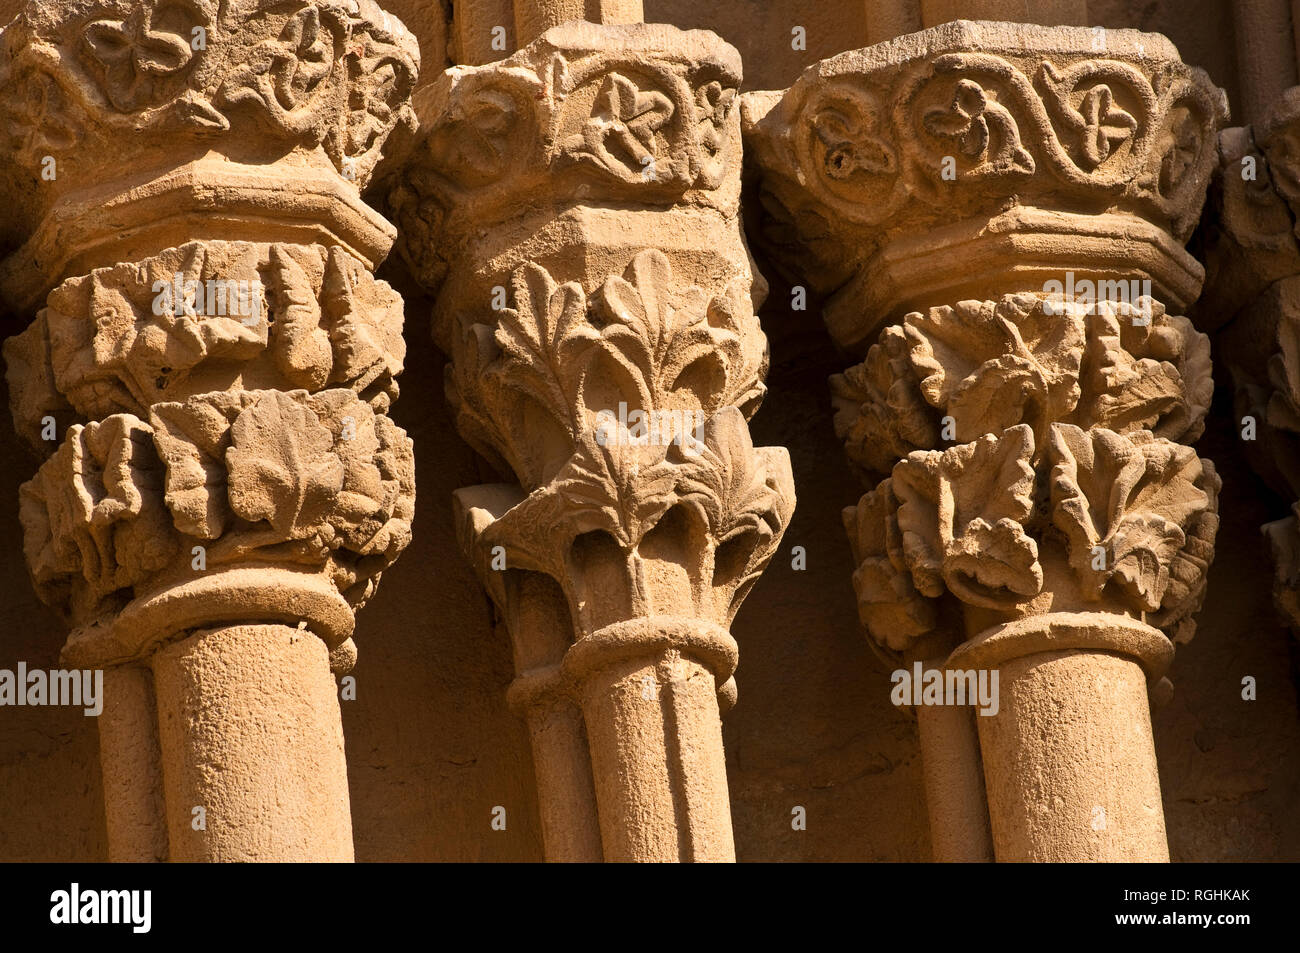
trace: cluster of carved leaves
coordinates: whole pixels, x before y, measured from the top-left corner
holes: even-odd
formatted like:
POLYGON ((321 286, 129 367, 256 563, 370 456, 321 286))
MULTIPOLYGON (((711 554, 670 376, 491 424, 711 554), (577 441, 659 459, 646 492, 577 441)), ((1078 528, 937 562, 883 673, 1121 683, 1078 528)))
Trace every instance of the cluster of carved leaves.
POLYGON ((1123 436, 1101 428, 1086 431, 1065 424, 1052 427, 1049 459, 1052 464, 1050 479, 1053 525, 1067 539, 1069 559, 1087 599, 1100 599, 1108 585, 1118 589, 1126 603, 1141 612, 1156 614, 1156 623, 1166 627, 1180 623, 1198 606, 1218 524, 1217 495, 1220 483, 1211 465, 1188 447, 1140 431, 1123 436))
POLYGON ((939 599, 948 593, 965 605, 1008 611, 1040 594, 1044 585, 1042 545, 1064 545, 1083 603, 1140 615, 1184 641, 1192 636, 1191 616, 1200 606, 1218 524, 1217 499, 1220 482, 1211 465, 1188 448, 1143 430, 1125 433, 1060 423, 1050 425, 1042 464, 1035 465, 1035 435, 1026 423, 944 451, 913 452, 895 466, 891 476, 844 513, 858 568, 854 576, 862 622, 880 644, 898 652, 935 627, 939 599))
POLYGON ((409 102, 419 68, 418 45, 402 25, 371 0, 100 0, 88 3, 30 0, 19 20, 6 30, 0 50, 0 84, 15 94, 5 96, 0 124, 21 164, 39 171, 42 156, 53 155, 74 164, 103 160, 93 155, 96 144, 124 142, 123 132, 151 142, 165 133, 195 137, 219 136, 238 128, 246 115, 261 126, 257 133, 307 147, 322 146, 342 173, 363 184, 369 177, 384 141, 399 124, 415 126, 409 102))
POLYGON ((325 566, 341 592, 356 605, 368 599, 381 573, 409 543, 414 509, 413 446, 403 431, 347 390, 333 389, 321 392, 235 391, 213 393, 153 406, 147 423, 130 414, 116 414, 101 422, 74 426, 64 443, 21 490, 25 550, 42 598, 75 614, 92 611, 111 596, 147 583, 152 575, 180 560, 189 564, 192 545, 204 545, 207 570, 231 561, 325 566))
POLYGON ((589 296, 577 282, 558 284, 542 266, 530 262, 514 272, 511 283, 513 306, 463 318, 447 386, 463 434, 476 448, 514 474, 528 490, 550 481, 583 442, 593 438, 601 411, 617 412, 621 402, 631 409, 703 414, 706 419, 725 406, 738 406, 747 418, 756 410, 764 394, 768 347, 750 300, 748 280, 739 275, 717 296, 677 279, 667 255, 653 249, 637 252, 622 275, 611 275, 589 296))
POLYGON ((375 280, 364 264, 340 247, 194 242, 139 263, 128 262, 71 279, 52 292, 37 320, 5 345, 16 426, 39 450, 50 445, 40 438, 43 417, 58 410, 65 399, 82 419, 99 419, 118 412, 144 416, 153 404, 231 386, 317 390, 335 385, 353 390, 382 414, 396 398, 405 353, 402 300, 385 282, 375 280), (249 292, 241 307, 233 288, 219 308, 210 294, 196 302, 196 284, 211 281, 245 282, 249 292), (189 293, 175 294, 169 288, 189 282, 189 293), (160 305, 159 282, 168 289, 160 305))
POLYGON ((766 136, 782 143, 777 172, 806 185, 817 202, 837 217, 864 224, 892 226, 908 215, 954 214, 974 202, 980 207, 1014 197, 1031 205, 1048 193, 1109 207, 1119 203, 1167 223, 1175 234, 1185 238, 1195 224, 1215 159, 1216 132, 1227 116, 1225 99, 1202 72, 1156 56, 1102 56, 1063 62, 1030 56, 1014 58, 973 51, 934 54, 906 66, 855 75, 804 77, 768 119, 766 136))
POLYGON ((1023 423, 1030 426, 1041 455, 1049 426, 1056 421, 1126 433, 1145 429, 1169 440, 1192 442, 1201 434, 1213 392, 1208 338, 1183 317, 1166 314, 1162 304, 1147 297, 1134 304, 1101 302, 1091 311, 1069 307, 1058 297, 1023 294, 986 301, 965 301, 907 315, 902 324, 886 328, 863 362, 831 378, 836 432, 844 440, 852 463, 865 475, 888 473, 895 461, 913 451, 938 448, 946 437, 961 443, 1023 423))
POLYGON ((795 494, 789 458, 784 448, 754 448, 742 413, 728 405, 706 420, 700 437, 680 444, 635 446, 584 438, 553 479, 536 489, 489 528, 483 544, 505 547, 510 565, 550 574, 564 587, 581 632, 595 627, 589 622, 615 604, 624 616, 688 613, 726 627, 772 556, 793 514, 795 494), (657 579, 652 563, 665 562, 684 569, 689 592, 678 592, 678 583, 657 579), (580 551, 576 541, 595 533, 610 544, 594 565, 580 551), (685 514, 685 529, 668 518, 678 509, 685 514))
POLYGON ((721 294, 713 296, 675 277, 668 257, 656 249, 635 254, 622 275, 611 275, 589 296, 576 281, 559 285, 542 266, 531 263, 518 268, 512 279, 512 307, 462 320, 462 337, 448 369, 448 388, 461 433, 504 471, 514 475, 531 495, 493 527, 494 538, 518 557, 510 562, 547 572, 568 585, 577 605, 584 600, 572 587, 584 585, 567 567, 574 539, 596 531, 614 541, 630 592, 640 572, 639 547, 670 510, 682 506, 699 529, 698 537, 681 543, 675 562, 692 565, 699 606, 718 600, 706 613, 725 621, 769 558, 792 512, 794 497, 788 459, 780 449, 753 448, 745 421, 762 400, 767 360, 765 340, 750 302, 747 282, 739 277, 721 294), (620 403, 628 416, 639 410, 676 415, 684 431, 676 442, 639 440, 634 419, 622 430, 620 403))
POLYGON ((131 415, 117 415, 104 421, 71 427, 66 440, 32 480, 21 487, 19 512, 24 534, 24 552, 37 589, 43 600, 75 616, 94 616, 94 609, 115 594, 140 584, 171 562, 180 547, 163 500, 164 468, 154 448, 150 427, 131 415))

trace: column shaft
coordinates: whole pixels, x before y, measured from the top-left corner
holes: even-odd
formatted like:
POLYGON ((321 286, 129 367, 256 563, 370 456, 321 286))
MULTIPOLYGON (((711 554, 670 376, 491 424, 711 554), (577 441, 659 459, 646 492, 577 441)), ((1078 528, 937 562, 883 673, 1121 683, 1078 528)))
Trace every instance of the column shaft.
POLYGON ((583 20, 606 25, 640 23, 644 21, 643 0, 515 0, 514 18, 518 45, 523 47, 551 28, 573 20, 583 20))
POLYGON ((704 667, 668 649, 656 659, 625 660, 591 675, 583 690, 583 704, 591 747, 606 861, 700 861, 729 862, 735 859, 717 692, 714 676, 704 667))
POLYGON ((104 707, 98 719, 109 862, 153 862, 168 860, 168 841, 163 802, 163 790, 156 710, 152 673, 146 666, 130 665, 104 668, 104 707))
POLYGON ((330 671, 326 645, 309 632, 278 625, 240 625, 199 631, 162 649, 154 658, 168 823, 174 861, 273 861, 352 862, 353 850, 346 765, 336 685, 330 671))
POLYGON ((571 702, 559 699, 555 704, 534 706, 526 715, 532 747, 537 784, 538 802, 546 860, 552 862, 599 862, 603 856, 591 762, 588 752, 581 709, 571 702))
POLYGON ((1090 652, 1070 651, 1038 654, 1005 662, 1000 668, 1001 702, 997 716, 977 718, 997 860, 1005 862, 1167 862, 1169 858, 1145 675, 1138 663, 1120 656, 1090 652))

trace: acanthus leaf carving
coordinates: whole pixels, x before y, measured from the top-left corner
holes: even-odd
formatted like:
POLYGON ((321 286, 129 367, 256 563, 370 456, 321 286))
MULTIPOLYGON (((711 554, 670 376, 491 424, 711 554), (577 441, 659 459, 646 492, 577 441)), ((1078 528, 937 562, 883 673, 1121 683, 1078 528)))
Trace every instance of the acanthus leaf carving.
POLYGON ((949 450, 912 454, 894 467, 891 489, 899 501, 898 523, 902 536, 904 554, 919 592, 934 598, 946 588, 973 605, 996 607, 1039 593, 1043 580, 1036 543, 1025 531, 1024 524, 1033 508, 1034 470, 1030 464, 1034 451, 1033 432, 1027 425, 1018 425, 999 435, 990 434, 949 450))
POLYGON ((1082 374, 1083 396, 1072 422, 1097 425, 1119 432, 1148 430, 1168 439, 1190 443, 1200 437, 1213 395, 1209 339, 1182 316, 1167 315, 1163 305, 1151 298, 1141 298, 1135 304, 1101 302, 1087 320, 1089 340, 1082 374))
POLYGON ((911 366, 908 341, 902 327, 890 326, 883 331, 877 344, 870 349, 865 361, 831 377, 832 403, 835 409, 834 424, 837 436, 844 441, 850 461, 862 475, 889 473, 896 461, 914 450, 937 447, 940 435, 938 416, 926 402, 911 366))
POLYGON ((180 403, 158 403, 151 409, 150 417, 159 454, 166 467, 166 499, 179 531, 201 539, 213 540, 222 536, 230 522, 231 513, 225 503, 227 478, 224 450, 230 424, 250 398, 244 393, 233 393, 204 400, 191 400, 180 403))
POLYGON ((1071 412, 1079 399, 1078 373, 1084 341, 1083 319, 1079 314, 1052 315, 1035 295, 1015 295, 996 301, 964 302, 909 315, 903 326, 912 350, 912 364, 921 377, 920 390, 932 406, 943 408, 955 420, 957 441, 966 442, 983 433, 995 433, 1020 422, 1029 423, 1040 442, 1047 423, 1071 412))
POLYGON ((333 451, 333 438, 310 407, 282 392, 263 392, 239 414, 231 426, 230 445, 226 451, 229 503, 236 517, 255 523, 265 519, 282 538, 297 540, 319 535, 343 484, 343 462, 333 451))
POLYGON ((42 598, 84 622, 120 608, 141 587, 182 583, 193 576, 190 546, 201 542, 208 571, 251 561, 320 570, 354 607, 365 603, 382 572, 409 542, 414 503, 414 469, 411 440, 398 428, 345 389, 318 393, 269 391, 216 392, 153 407, 150 425, 126 413, 72 429, 63 444, 21 491, 25 547, 42 598))
POLYGON ((232 242, 192 242, 139 263, 124 263, 64 282, 50 294, 47 306, 27 330, 6 342, 6 353, 25 367, 14 386, 27 396, 14 403, 15 423, 39 451, 48 445, 34 436, 47 409, 62 404, 43 395, 47 377, 85 420, 122 412, 145 415, 154 404, 212 390, 235 379, 249 386, 318 389, 331 385, 350 387, 382 413, 396 397, 405 349, 401 334, 403 311, 400 299, 386 283, 374 279, 363 264, 342 248, 232 242))
POLYGON ((728 621, 747 590, 765 568, 793 513, 794 489, 787 452, 782 448, 754 448, 743 414, 736 407, 725 407, 707 421, 701 441, 687 435, 682 444, 670 446, 670 455, 681 460, 674 494, 681 502, 696 507, 715 544, 712 577, 714 586, 725 584, 734 587, 728 621))
POLYGON ((639 413, 710 417, 723 406, 740 406, 745 413, 754 413, 765 390, 766 346, 751 305, 736 281, 714 297, 676 278, 668 257, 650 248, 634 254, 623 275, 611 275, 589 297, 576 282, 558 284, 542 266, 530 263, 517 268, 511 279, 514 306, 496 312, 496 327, 465 317, 448 384, 463 433, 491 458, 501 456, 528 488, 543 484, 564 465, 587 431, 611 431, 620 403, 639 413), (518 431, 518 419, 549 437, 518 431))
POLYGON ((899 503, 892 490, 892 479, 885 479, 873 490, 863 495, 856 506, 845 509, 843 516, 856 564, 852 580, 858 599, 859 619, 877 643, 895 652, 905 651, 917 639, 935 629, 938 617, 934 600, 918 592, 907 564, 897 517, 899 503))
POLYGON ((1113 580, 1142 612, 1155 612, 1163 606, 1173 563, 1187 542, 1187 529, 1198 517, 1213 510, 1218 485, 1207 491, 1206 484, 1218 480, 1191 448, 1163 440, 1144 430, 1125 435, 1099 428, 1087 432, 1070 425, 1053 425, 1050 450, 1053 523, 1068 538, 1070 561, 1085 592, 1096 600, 1113 580))
POLYGON ((178 548, 161 495, 162 472, 151 445, 149 428, 135 417, 120 415, 84 426, 74 425, 60 448, 35 477, 20 489, 20 516, 24 532, 24 550, 39 594, 44 600, 70 614, 94 613, 100 603, 139 583, 169 562, 178 548))
POLYGON ((1044 460, 1034 467, 1033 431, 1023 424, 944 451, 914 452, 895 466, 892 475, 845 512, 845 524, 854 552, 860 618, 876 643, 899 652, 936 627, 939 599, 948 593, 966 605, 1014 613, 1034 599, 1046 584, 1042 547, 1064 545, 1066 562, 1077 579, 1082 605, 1104 602, 1106 610, 1138 614, 1179 641, 1187 641, 1194 630, 1193 616, 1203 599, 1218 524, 1217 501, 1220 482, 1211 464, 1184 446, 1144 431, 1124 433, 1053 423, 1044 460), (1049 521, 1059 537, 1047 531, 1049 521))
POLYGON ((852 460, 866 474, 889 472, 894 460, 914 450, 938 447, 943 417, 952 417, 952 434, 959 443, 1024 422, 1033 427, 1040 456, 1045 448, 1047 427, 1056 421, 1126 432, 1147 429, 1169 439, 1192 441, 1200 435, 1213 393, 1208 337, 1149 297, 1140 297, 1136 303, 1100 301, 1085 307, 1053 295, 1013 294, 997 300, 969 301, 908 314, 901 325, 887 327, 862 363, 831 379, 837 430, 852 460))
POLYGON ((586 632, 591 616, 608 608, 594 603, 614 603, 635 614, 663 612, 666 605, 688 599, 695 614, 726 626, 744 597, 769 561, 793 513, 794 491, 788 456, 781 448, 753 448, 742 413, 728 406, 708 420, 699 439, 693 437, 665 446, 604 442, 587 437, 553 480, 535 490, 491 526, 483 543, 504 546, 511 565, 552 574, 568 594, 578 625, 586 632), (659 558, 687 568, 692 591, 682 594, 655 584, 650 564, 659 558), (667 516, 678 507, 691 515, 691 529, 679 534, 667 516), (582 543, 594 535, 609 540, 611 548, 582 543), (596 600, 596 586, 604 595, 596 600))

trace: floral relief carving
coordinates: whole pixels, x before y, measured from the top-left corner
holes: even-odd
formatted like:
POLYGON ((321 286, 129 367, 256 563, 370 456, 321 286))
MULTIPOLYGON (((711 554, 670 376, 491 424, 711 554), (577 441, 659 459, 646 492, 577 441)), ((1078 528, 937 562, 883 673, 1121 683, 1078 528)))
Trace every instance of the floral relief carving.
POLYGON ((1034 471, 1029 462, 1034 450, 1032 431, 1022 424, 998 436, 990 435, 947 451, 911 454, 894 468, 891 490, 899 502, 898 522, 904 553, 918 591, 930 597, 939 596, 945 587, 971 605, 995 607, 1037 594, 1043 581, 1035 540, 1027 535, 1023 525, 1033 508, 1034 471))
POLYGON ((801 226, 800 244, 817 242, 817 217, 892 231, 935 224, 1001 204, 1051 206, 1066 201, 1106 210, 1116 206, 1159 223, 1172 222, 1172 231, 1185 240, 1195 223, 1213 165, 1217 127, 1227 113, 1224 98, 1201 73, 1179 62, 1171 48, 1118 46, 1103 54, 1086 54, 1087 44, 1067 43, 1057 52, 1020 50, 990 25, 941 26, 924 53, 900 46, 868 57, 857 51, 832 58, 815 75, 803 78, 750 130, 767 176, 763 189, 801 226), (953 182, 979 187, 954 190, 953 182))
POLYGON ((735 283, 723 294, 710 297, 702 289, 677 281, 668 258, 656 249, 636 253, 623 276, 610 275, 589 300, 577 283, 557 284, 542 267, 532 264, 519 268, 512 278, 515 307, 501 309, 495 329, 467 318, 449 386, 466 436, 493 459, 501 454, 528 487, 548 480, 586 432, 596 432, 600 411, 617 408, 620 402, 641 410, 700 412, 707 418, 723 406, 735 405, 752 414, 765 392, 766 346, 746 293, 735 283), (517 429, 520 418, 535 424, 554 436, 544 441, 517 429))
POLYGON ((590 631, 592 614, 605 609, 590 602, 597 594, 588 587, 600 586, 600 599, 635 615, 653 615, 686 598, 690 613, 726 626, 774 552, 794 510, 794 490, 788 456, 782 448, 753 448, 743 415, 734 407, 725 407, 706 422, 700 440, 679 444, 639 446, 600 442, 586 435, 558 474, 490 526, 481 544, 504 547, 513 565, 548 573, 561 582, 570 599, 575 618, 583 631, 590 631), (650 581, 648 564, 663 556, 662 545, 668 545, 671 561, 687 567, 692 591, 683 594, 663 589, 650 581), (579 539, 593 533, 605 535, 614 545, 615 562, 593 571, 584 565, 579 539), (698 530, 679 536, 670 530, 667 544, 656 543, 652 554, 648 541, 671 523, 666 516, 679 507, 690 514, 690 524, 698 530))
POLYGON ((1053 522, 1069 539, 1070 561, 1086 591, 1096 600, 1112 580, 1145 612, 1156 612, 1164 602, 1174 561, 1187 542, 1187 527, 1214 508, 1219 483, 1211 464, 1201 460, 1191 448, 1156 438, 1148 430, 1122 435, 1098 427, 1091 431, 1060 424, 1053 426, 1050 451, 1053 522))
POLYGON ((578 282, 558 283, 543 266, 528 262, 512 273, 510 305, 496 312, 462 315, 447 384, 462 435, 522 484, 527 498, 493 521, 476 546, 503 546, 512 565, 547 573, 561 583, 580 627, 598 626, 612 605, 631 615, 687 613, 725 625, 773 553, 792 512, 794 497, 788 456, 778 448, 753 448, 744 417, 756 410, 764 392, 766 344, 750 301, 748 282, 740 277, 713 295, 679 277, 666 253, 650 248, 633 254, 622 274, 609 274, 588 294, 578 282), (652 582, 658 559, 689 568, 689 591, 652 582), (671 421, 653 439, 618 414, 671 421), (598 578, 614 587, 593 604, 586 590, 598 578))
POLYGON ((998 301, 964 302, 909 315, 903 327, 911 348, 911 365, 920 378, 920 389, 927 402, 955 418, 957 440, 967 441, 982 433, 994 433, 1020 422, 1029 423, 1040 440, 1047 423, 1072 410, 1080 394, 1078 374, 1084 342, 1083 317, 1077 314, 1057 316, 1034 295, 1006 297, 998 301))
POLYGON ((304 539, 319 532, 343 483, 343 463, 333 452, 333 437, 310 408, 281 392, 272 391, 242 411, 231 426, 230 445, 226 452, 230 508, 237 517, 254 523, 266 519, 277 534, 287 539, 304 539))
POLYGON ((986 169, 992 173, 1018 172, 1031 175, 1036 168, 1032 156, 1023 148, 1015 119, 1007 108, 991 98, 978 82, 968 79, 958 81, 953 91, 951 103, 946 109, 927 111, 923 117, 923 125, 934 135, 954 141, 962 154, 975 163, 975 168, 968 170, 967 174, 978 174, 986 169))
POLYGON ((69 94, 53 76, 36 70, 29 70, 14 82, 17 92, 5 125, 5 130, 16 154, 32 156, 63 152, 73 147, 81 140, 82 132, 69 94))
POLYGON ((812 117, 812 141, 817 155, 812 159, 823 171, 829 181, 850 183, 860 175, 869 177, 896 172, 898 162, 897 154, 877 132, 883 117, 881 104, 868 93, 848 87, 837 91, 843 102, 827 95, 819 112, 812 117))
POLYGON ((653 167, 659 152, 656 136, 673 117, 675 109, 669 97, 653 89, 643 90, 634 82, 615 71, 604 76, 591 116, 583 126, 581 137, 583 147, 570 146, 570 154, 577 159, 591 161, 604 170, 627 182, 639 176, 652 177, 658 173, 653 167))
POLYGON ((185 572, 193 541, 205 541, 208 568, 241 561, 253 555, 265 560, 328 566, 335 585, 357 606, 369 598, 379 575, 409 543, 414 504, 413 449, 405 433, 346 390, 319 393, 267 391, 220 392, 153 407, 148 424, 126 413, 72 429, 62 447, 22 489, 25 547, 43 599, 85 617, 97 613, 112 594, 144 585, 161 572, 185 572))
POLYGON ((854 578, 862 621, 879 645, 900 652, 937 625, 937 600, 949 594, 965 605, 1010 611, 1038 594, 1046 581, 1040 559, 1044 546, 1062 546, 1085 600, 1104 604, 1106 610, 1139 613, 1183 642, 1192 636, 1191 615, 1200 607, 1218 525, 1217 502, 1220 482, 1211 464, 1200 459, 1192 449, 1143 431, 1125 433, 1054 423, 1049 430, 1050 444, 1042 463, 1035 465, 1033 430, 1023 424, 944 451, 914 452, 897 464, 889 477, 844 513, 857 567, 854 578))
POLYGON ((27 330, 6 344, 17 426, 39 449, 46 443, 34 435, 55 387, 85 419, 121 412, 142 414, 155 403, 206 390, 232 379, 231 368, 251 386, 318 389, 331 385, 352 388, 382 412, 396 399, 405 350, 401 299, 386 283, 375 280, 364 265, 341 248, 213 242, 188 244, 139 263, 125 263, 65 282, 50 295, 46 308, 27 330), (28 342, 47 342, 44 348, 33 348, 28 342))
POLYGON ((662 55, 682 32, 661 23, 626 33, 613 48, 592 44, 588 26, 557 26, 508 58, 478 67, 454 67, 426 90, 428 122, 422 130, 417 160, 390 191, 389 202, 402 236, 400 248, 423 284, 438 288, 447 273, 448 237, 475 233, 485 221, 497 222, 516 213, 521 202, 534 209, 582 196, 585 202, 634 201, 664 208, 690 192, 704 205, 734 211, 739 191, 739 56, 725 44, 705 44, 698 59, 662 55))
POLYGON ((196 28, 208 29, 211 25, 216 5, 209 3, 168 1, 163 3, 135 2, 125 17, 92 21, 83 28, 82 34, 87 56, 101 79, 103 91, 114 107, 124 113, 134 112, 171 95, 175 84, 170 82, 189 68, 197 52, 193 43, 196 28))
POLYGON ((910 361, 910 350, 904 328, 890 325, 882 333, 876 345, 870 349, 865 361, 831 377, 830 382, 836 434, 844 442, 850 462, 865 479, 871 474, 888 472, 896 461, 916 449, 938 447, 941 431, 940 422, 922 394, 910 361))
POLYGON ((178 548, 161 495, 163 470, 151 447, 149 427, 135 417, 123 415, 71 429, 59 451, 49 460, 36 479, 22 486, 20 493, 20 517, 24 530, 24 551, 38 591, 48 603, 72 609, 106 599, 141 582, 168 564, 178 548))
POLYGON ((918 591, 903 548, 902 534, 896 516, 899 503, 893 492, 892 479, 887 479, 862 497, 856 506, 846 508, 843 515, 856 566, 852 580, 857 597, 859 618, 865 628, 878 643, 893 652, 902 652, 918 638, 934 630, 939 619, 935 601, 918 591))
POLYGON ((907 315, 901 326, 886 327, 864 362, 831 379, 837 433, 844 441, 852 461, 865 475, 887 472, 897 458, 913 450, 940 446, 943 417, 951 417, 953 439, 963 442, 1022 423, 1032 426, 1040 455, 1046 448, 1048 427, 1057 421, 1124 431, 1148 429, 1166 438, 1191 442, 1200 435, 1213 393, 1208 336, 1196 331, 1186 317, 1167 314, 1162 304, 1146 297, 1133 304, 1101 301, 1088 309, 1050 296, 1018 294, 995 300, 961 302, 907 315))
POLYGON ((316 119, 311 110, 336 66, 343 44, 342 23, 322 22, 320 10, 309 5, 302 7, 289 17, 276 37, 266 39, 255 45, 226 79, 217 95, 220 102, 233 106, 252 101, 260 106, 275 124, 296 133, 304 132, 316 119))

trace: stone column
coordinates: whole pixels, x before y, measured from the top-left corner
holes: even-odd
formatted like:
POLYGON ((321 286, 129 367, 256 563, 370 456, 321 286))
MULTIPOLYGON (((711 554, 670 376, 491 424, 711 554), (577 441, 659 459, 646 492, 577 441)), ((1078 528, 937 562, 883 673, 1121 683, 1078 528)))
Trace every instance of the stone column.
MULTIPOLYGON (((982 764, 979 753, 976 718, 971 708, 920 705, 914 708, 929 818, 933 859, 938 862, 985 862, 993 860, 993 846, 990 831, 982 764)), ((943 674, 949 656, 958 641, 952 632, 935 632, 929 637, 916 640, 902 656, 904 670, 914 671, 919 661, 923 672, 933 670, 943 674)))
POLYGON ((408 100, 419 64, 415 39, 372 2, 319 0, 268 11, 255 0, 172 6, 151 2, 74 5, 33 0, 0 37, 0 81, 9 90, 2 124, 15 151, 0 188, 14 225, 0 269, 0 289, 13 309, 34 320, 4 346, 15 424, 46 462, 20 493, 24 548, 38 593, 69 621, 63 666, 108 669, 100 735, 112 860, 351 860, 352 846, 340 717, 331 671, 351 667, 354 615, 410 538, 414 490, 411 442, 386 416, 402 365, 402 301, 371 273, 392 245, 395 229, 360 199, 392 131, 415 124, 408 100))
POLYGON ((1292 29, 1292 4, 1287 0, 1233 0, 1232 8, 1237 71, 1242 102, 1239 116, 1233 116, 1240 121, 1253 124, 1261 122, 1282 94, 1297 83, 1296 41, 1292 29))
MULTIPOLYGON (((434 336, 451 359, 446 384, 462 435, 519 486, 474 488, 458 493, 465 545, 510 626, 521 681, 512 694, 523 706, 561 698, 569 706, 548 750, 535 749, 544 819, 555 776, 579 783, 576 711, 582 711, 603 855, 608 860, 729 860, 734 858, 718 707, 734 700, 735 644, 728 632, 732 617, 778 545, 795 503, 788 456, 782 448, 753 448, 746 422, 763 398, 767 346, 754 310, 766 288, 752 268, 738 222, 740 172, 739 55, 713 34, 657 25, 608 26, 574 23, 552 29, 498 65, 450 70, 432 89, 417 154, 391 200, 413 270, 437 295, 434 336), (511 590, 516 573, 545 576, 558 594, 546 619, 526 618, 511 590)), ((564 856, 548 834, 548 857, 564 856)))
POLYGON ((1275 563, 1274 600, 1283 621, 1294 632, 1300 632, 1300 517, 1300 402, 1300 243, 1295 214, 1300 210, 1300 87, 1291 87, 1271 104, 1257 124, 1224 130, 1219 141, 1220 164, 1212 192, 1211 227, 1205 230, 1209 272, 1206 296, 1197 314, 1198 326, 1214 336, 1218 364, 1228 370, 1240 443, 1248 461, 1269 487, 1290 503, 1291 514, 1261 527, 1275 563))
POLYGON ((514 7, 517 41, 521 47, 531 42, 552 27, 576 20, 581 20, 608 25, 641 23, 644 19, 643 0, 514 0, 514 7))
MULTIPOLYGON (((767 246, 793 277, 824 303, 824 319, 836 342, 866 359, 832 380, 836 429, 872 490, 844 515, 858 565, 854 578, 863 626, 895 664, 937 633, 960 642, 941 668, 999 681, 998 711, 976 715, 994 851, 999 860, 1167 860, 1146 689, 1165 696, 1173 642, 1190 638, 1217 527, 1218 477, 1187 445, 1199 436, 1212 392, 1208 340, 1177 314, 1197 298, 1204 272, 1183 247, 1198 218, 1226 110, 1225 96, 1160 36, 1135 32, 957 22, 824 61, 783 94, 751 94, 744 105, 767 246)), ((956 756, 950 776, 926 770, 931 805, 975 786, 958 776, 969 759, 956 756)), ((975 817, 957 846, 950 830, 933 836, 948 854, 979 856, 983 825, 975 817)))
POLYGON ((1052 26, 1061 25, 1085 26, 1089 23, 1087 0, 863 0, 866 10, 868 43, 875 44, 955 20, 982 20, 1040 24, 1052 26))

